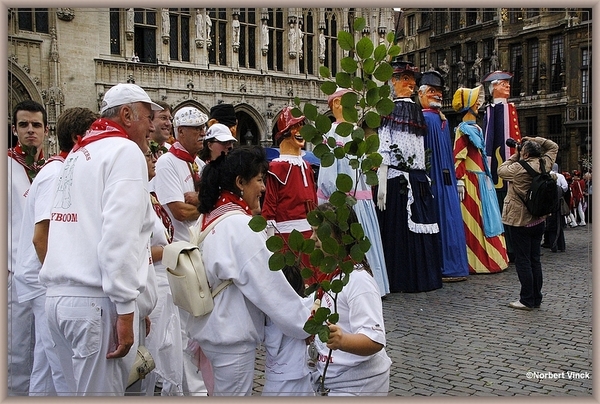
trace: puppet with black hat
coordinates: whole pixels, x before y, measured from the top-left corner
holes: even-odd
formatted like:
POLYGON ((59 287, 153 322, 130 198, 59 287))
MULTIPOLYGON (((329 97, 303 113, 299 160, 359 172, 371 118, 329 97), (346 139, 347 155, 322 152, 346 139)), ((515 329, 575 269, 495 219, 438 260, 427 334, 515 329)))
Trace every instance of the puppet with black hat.
MULTIPOLYGON (((516 151, 514 147, 509 147, 506 143, 506 139, 513 138, 518 144, 521 139, 518 116, 515 105, 507 101, 510 94, 510 84, 513 74, 506 71, 495 71, 488 74, 483 78, 483 82, 487 87, 493 102, 486 107, 483 119, 483 130, 486 147, 486 153, 491 159, 490 167, 497 194, 497 198, 502 212, 504 199, 507 192, 507 184, 498 177, 497 170, 500 165, 516 151)), ((513 253, 510 234, 505 231, 508 256, 512 260, 513 253)))
POLYGON ((437 215, 428 177, 425 171, 426 167, 424 136, 426 132, 425 121, 420 107, 411 98, 416 87, 416 80, 420 78, 419 70, 412 63, 396 59, 392 61, 393 75, 390 81, 395 105, 391 115, 382 117, 379 129, 380 145, 378 152, 382 155, 383 161, 378 170, 379 185, 373 190, 377 197, 377 212, 391 292, 422 292, 437 289, 442 286, 440 266, 437 215))
POLYGON ((430 162, 429 175, 432 181, 431 187, 433 194, 438 217, 442 280, 446 282, 465 281, 469 273, 465 235, 460 203, 460 199, 464 198, 464 183, 456 178, 454 165, 453 146, 453 137, 450 132, 449 123, 441 111, 444 87, 444 79, 438 71, 428 71, 423 73, 419 83, 418 95, 427 127, 427 134, 424 138, 425 149, 430 151, 430 162))

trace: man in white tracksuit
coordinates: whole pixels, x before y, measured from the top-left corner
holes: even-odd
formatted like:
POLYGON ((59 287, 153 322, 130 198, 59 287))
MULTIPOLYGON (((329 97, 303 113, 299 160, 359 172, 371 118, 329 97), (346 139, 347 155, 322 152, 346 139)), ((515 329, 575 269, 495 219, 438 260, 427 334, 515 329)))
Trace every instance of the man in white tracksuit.
POLYGON ((48 250, 40 274, 40 282, 46 286, 46 310, 49 328, 56 345, 71 348, 77 395, 123 395, 137 349, 139 319, 136 307, 136 298, 145 290, 150 260, 149 241, 153 223, 153 213, 147 190, 147 166, 142 149, 154 128, 152 121, 152 110, 161 110, 140 87, 134 84, 117 84, 106 92, 101 109, 102 117, 94 122, 84 138, 80 140, 66 158, 57 186, 51 215, 48 239, 48 250))

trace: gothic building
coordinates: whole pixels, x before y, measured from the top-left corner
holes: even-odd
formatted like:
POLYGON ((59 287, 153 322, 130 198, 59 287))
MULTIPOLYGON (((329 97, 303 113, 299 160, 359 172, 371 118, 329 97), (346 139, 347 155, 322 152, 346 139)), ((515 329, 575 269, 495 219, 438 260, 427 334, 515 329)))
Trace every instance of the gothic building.
POLYGON ((12 108, 23 99, 32 99, 46 105, 51 130, 45 150, 53 154, 57 149, 54 127, 57 118, 64 109, 75 106, 84 106, 96 111, 106 90, 119 82, 133 82, 144 88, 153 99, 168 102, 175 111, 184 106, 195 106, 207 114, 212 106, 221 103, 233 103, 238 119, 238 135, 242 143, 271 145, 278 113, 296 98, 317 105, 322 112, 327 111, 326 97, 320 90, 319 66, 327 66, 334 76, 338 69, 340 59, 346 56, 336 43, 337 32, 341 30, 352 32, 354 17, 361 16, 367 20, 367 27, 355 36, 369 35, 376 44, 395 26, 393 9, 373 8, 71 8, 8 8, 8 121, 10 125, 12 108))
POLYGON ((414 63, 421 71, 436 69, 446 76, 445 107, 443 111, 454 125, 459 119, 450 106, 453 94, 459 86, 472 87, 479 85, 482 78, 491 70, 507 70, 514 74, 511 84, 511 101, 517 108, 522 136, 543 136, 554 140, 560 147, 558 162, 562 170, 585 169, 584 159, 590 155, 592 139, 591 114, 592 9, 520 8, 486 8, 408 9, 400 10, 396 23, 397 38, 405 59, 414 63))

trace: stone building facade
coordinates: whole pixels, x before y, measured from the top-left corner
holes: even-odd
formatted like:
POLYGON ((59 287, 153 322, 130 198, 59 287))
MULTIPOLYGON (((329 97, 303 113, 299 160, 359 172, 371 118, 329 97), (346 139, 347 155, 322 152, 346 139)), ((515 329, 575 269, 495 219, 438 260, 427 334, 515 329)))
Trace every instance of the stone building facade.
POLYGON ((435 69, 446 75, 445 113, 455 127, 460 117, 451 109, 451 97, 459 86, 473 87, 479 84, 481 79, 492 70, 507 70, 514 74, 511 84, 511 101, 517 106, 522 136, 546 136, 560 145, 558 162, 562 170, 583 169, 583 160, 591 155, 592 132, 591 119, 592 102, 591 93, 592 71, 591 67, 592 9, 514 8, 486 8, 406 9, 397 13, 397 38, 405 59, 411 61, 423 71, 435 69), (461 67, 464 63, 464 70, 461 76, 461 67))
POLYGON ((51 131, 45 151, 54 153, 57 149, 54 127, 57 118, 64 109, 76 106, 84 106, 96 111, 106 90, 119 82, 133 82, 144 88, 153 99, 168 102, 175 111, 184 106, 194 106, 208 114, 211 107, 219 103, 233 103, 238 119, 238 136, 241 142, 270 146, 279 112, 297 97, 303 102, 310 102, 318 106, 321 112, 327 112, 326 98, 320 90, 322 79, 319 75, 319 66, 327 66, 335 75, 341 58, 346 56, 336 43, 337 31, 353 31, 352 23, 357 15, 367 19, 367 27, 355 36, 369 35, 375 43, 382 40, 389 31, 394 29, 394 13, 392 9, 376 8, 75 8, 8 8, 8 122, 10 126, 12 107, 24 99, 34 99, 47 107, 51 131))

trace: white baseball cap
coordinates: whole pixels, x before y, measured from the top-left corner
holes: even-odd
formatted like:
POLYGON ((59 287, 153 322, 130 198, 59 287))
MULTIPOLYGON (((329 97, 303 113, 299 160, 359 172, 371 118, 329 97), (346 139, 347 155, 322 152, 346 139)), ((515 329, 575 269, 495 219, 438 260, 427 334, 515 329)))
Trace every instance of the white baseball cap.
POLYGON ((105 94, 101 106, 100 114, 103 113, 110 108, 126 104, 138 102, 142 102, 150 104, 153 111, 159 111, 164 109, 162 107, 152 101, 146 92, 138 85, 130 83, 120 83, 110 88, 105 94))
POLYGON ((205 140, 215 139, 220 142, 237 141, 237 139, 232 135, 231 131, 228 127, 223 124, 215 123, 207 130, 205 140))
POLYGON ((196 108, 194 107, 183 107, 176 112, 173 121, 173 125, 175 129, 180 126, 188 126, 195 127, 204 125, 208 120, 208 116, 196 108))

